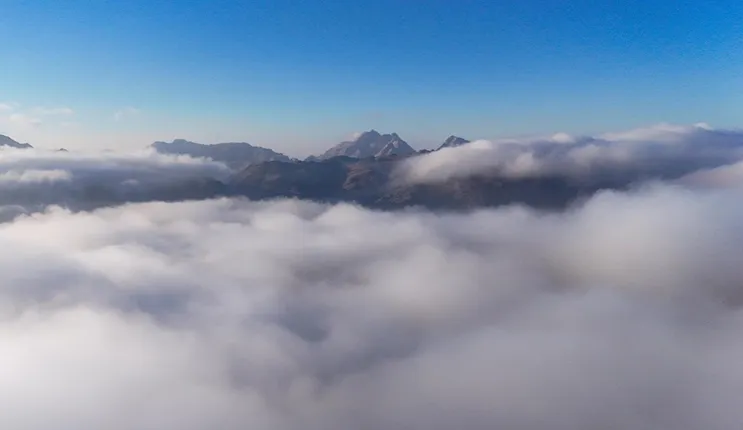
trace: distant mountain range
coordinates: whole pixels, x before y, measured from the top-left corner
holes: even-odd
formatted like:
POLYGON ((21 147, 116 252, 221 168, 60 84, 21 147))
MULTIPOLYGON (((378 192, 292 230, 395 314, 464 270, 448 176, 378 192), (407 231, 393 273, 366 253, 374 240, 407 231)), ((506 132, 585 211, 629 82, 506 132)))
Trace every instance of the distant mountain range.
MULTIPOLYGON (((166 154, 183 155, 199 158, 207 158, 224 163, 236 171, 249 165, 271 161, 291 162, 296 160, 284 154, 262 147, 243 142, 232 142, 212 144, 203 144, 182 139, 176 139, 170 142, 160 141, 152 143, 150 147, 160 153, 166 154)), ((335 157, 349 157, 357 159, 390 157, 395 156, 409 156, 418 152, 396 133, 382 134, 375 130, 370 130, 360 134, 353 140, 342 142, 330 148, 320 155, 307 157, 306 161, 316 161, 325 160, 335 157)), ((0 147, 4 146, 24 149, 33 147, 27 143, 20 143, 9 137, 0 134, 0 147)), ((437 149, 459 146, 470 141, 456 136, 450 136, 437 149)), ((56 151, 67 152, 63 147, 56 151)))
POLYGON ((293 160, 290 157, 266 148, 255 146, 242 142, 234 142, 213 144, 209 145, 197 143, 181 139, 177 139, 170 142, 157 141, 150 146, 158 152, 166 154, 188 155, 193 157, 197 157, 209 158, 219 162, 225 163, 229 167, 235 169, 243 168, 251 164, 260 163, 270 161, 283 161, 288 162, 293 160))
MULTIPOLYGON (((639 177, 648 176, 641 172, 628 171, 615 174, 604 171, 580 181, 573 181, 558 175, 522 178, 503 177, 495 171, 469 175, 432 183, 412 183, 398 180, 396 168, 409 159, 431 151, 425 150, 417 152, 395 133, 383 134, 371 130, 350 141, 334 146, 320 156, 301 161, 271 150, 244 143, 227 143, 205 145, 180 139, 169 142, 155 142, 150 146, 158 152, 210 158, 227 164, 235 171, 229 178, 219 180, 208 177, 185 180, 172 180, 141 188, 120 188, 116 182, 88 184, 82 187, 66 189, 65 183, 55 184, 55 203, 70 207, 86 209, 134 201, 169 201, 241 196, 256 200, 278 198, 295 198, 329 202, 351 202, 377 209, 398 209, 413 206, 435 209, 458 210, 514 204, 521 204, 542 209, 558 209, 602 189, 619 189, 629 186, 639 177)), ((43 192, 44 200, 24 189, 21 194, 0 196, 0 203, 23 201, 30 204, 48 203, 48 193, 43 192)), ((686 173, 684 166, 652 167, 650 174, 677 177, 686 173)), ((434 151, 464 145, 468 140, 451 135, 434 151)), ((0 136, 0 145, 18 148, 31 148, 29 144, 21 144, 5 136, 0 136)))
MULTIPOLYGON (((518 203, 540 208, 554 208, 563 207, 576 198, 613 184, 576 185, 561 178, 513 179, 485 175, 450 180, 434 184, 406 184, 394 180, 394 172, 397 165, 406 159, 429 151, 417 152, 396 133, 383 134, 371 129, 351 141, 343 142, 329 149, 319 156, 300 161, 269 149, 242 143, 223 143, 208 145, 177 139, 171 142, 154 142, 151 147, 161 153, 204 157, 225 163, 236 172, 224 182, 209 178, 182 182, 165 183, 136 192, 125 193, 111 185, 101 184, 67 193, 60 189, 56 194, 59 204, 88 209, 130 201, 162 200, 167 201, 211 198, 222 196, 242 196, 257 200, 286 197, 331 202, 352 202, 377 209, 396 209, 411 206, 453 210, 518 203)), ((451 135, 437 149, 464 145, 468 140, 451 135)), ((2 135, 0 145, 21 148, 31 148, 2 135)), ((32 195, 6 197, 10 200, 23 198, 33 200, 32 195)))
MULTIPOLYGON (((395 133, 385 134, 370 130, 349 141, 333 146, 322 154, 299 161, 269 150, 261 153, 266 159, 252 159, 250 150, 236 165, 247 165, 247 167, 235 169, 235 173, 225 182, 215 182, 194 188, 200 193, 193 198, 202 198, 205 190, 221 196, 243 196, 256 200, 288 197, 329 202, 351 202, 378 209, 396 209, 413 206, 435 209, 458 210, 514 204, 520 204, 542 209, 554 209, 563 208, 577 199, 588 196, 601 189, 619 189, 630 186, 638 172, 615 173, 607 172, 579 181, 573 181, 559 175, 519 178, 508 178, 493 172, 449 179, 445 181, 432 183, 413 183, 397 180, 397 167, 406 160, 432 151, 426 150, 418 152, 395 133)), ((190 143, 179 147, 196 148, 189 153, 212 158, 221 161, 225 160, 225 155, 215 156, 215 149, 230 144, 202 145, 190 143)), ((467 145, 469 140, 456 136, 450 136, 433 151, 467 145)), ((672 169, 661 170, 672 176, 681 175, 682 171, 672 173, 672 169)), ((190 191, 180 188, 178 196, 187 195, 190 191)), ((171 148, 179 141, 163 146, 171 148)), ((155 144, 156 149, 161 150, 163 144, 155 144)), ((247 144, 246 148, 256 148, 247 144)))
MULTIPOLYGON (((288 162, 297 161, 284 154, 269 149, 251 145, 247 143, 232 143, 202 144, 181 139, 177 139, 171 142, 157 141, 150 146, 160 153, 185 155, 209 158, 226 164, 233 169, 240 169, 253 164, 263 163, 269 161, 279 161, 288 162)), ((306 161, 319 161, 326 160, 336 157, 348 157, 356 159, 379 158, 398 156, 410 156, 418 152, 396 133, 382 134, 375 130, 371 130, 362 133, 352 140, 342 142, 330 148, 320 155, 307 157, 306 161)), ((455 136, 449 136, 438 148, 456 147, 470 142, 466 139, 455 136)))
POLYGON ((21 149, 27 149, 34 148, 30 144, 26 143, 20 143, 9 137, 5 135, 0 134, 0 147, 11 147, 21 149))

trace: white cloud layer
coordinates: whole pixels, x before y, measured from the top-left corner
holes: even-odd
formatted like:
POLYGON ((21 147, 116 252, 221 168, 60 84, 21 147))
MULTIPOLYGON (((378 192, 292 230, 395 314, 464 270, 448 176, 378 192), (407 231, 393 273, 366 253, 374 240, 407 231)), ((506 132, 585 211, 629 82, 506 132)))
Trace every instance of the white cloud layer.
POLYGON ((434 183, 473 175, 488 174, 512 178, 525 178, 551 176, 578 178, 620 173, 637 176, 687 173, 701 168, 712 167, 734 162, 743 158, 743 131, 714 130, 704 123, 691 126, 683 126, 667 124, 620 133, 605 134, 595 137, 575 137, 560 133, 550 137, 531 139, 507 139, 496 141, 479 140, 459 147, 447 148, 407 160, 399 172, 401 179, 412 183, 434 183))
POLYGON ((515 208, 454 215, 371 212, 347 205, 328 206, 294 201, 255 203, 228 199, 186 203, 148 203, 77 213, 54 209, 0 225, 0 389, 5 427, 21 430, 47 430, 65 428, 224 430, 466 429, 577 430, 613 429, 728 430, 743 422, 743 337, 743 260, 743 192, 740 188, 701 190, 656 185, 632 194, 602 193, 574 211, 546 216, 515 208))

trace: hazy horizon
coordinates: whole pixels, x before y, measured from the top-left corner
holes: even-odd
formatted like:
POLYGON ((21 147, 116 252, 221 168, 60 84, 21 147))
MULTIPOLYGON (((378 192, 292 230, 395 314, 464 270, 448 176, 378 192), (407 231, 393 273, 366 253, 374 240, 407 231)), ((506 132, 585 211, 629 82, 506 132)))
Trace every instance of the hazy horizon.
POLYGON ((106 146, 102 144, 94 146, 63 145, 47 144, 40 144, 15 138, 14 136, 0 132, 0 135, 4 135, 13 139, 20 143, 30 143, 35 149, 56 150, 61 148, 68 149, 90 151, 122 151, 126 152, 148 148, 152 144, 156 142, 171 142, 178 139, 206 145, 222 143, 247 143, 253 146, 267 148, 289 156, 300 159, 313 155, 319 155, 331 147, 345 141, 353 141, 362 133, 374 130, 382 134, 391 133, 396 133, 416 150, 427 150, 436 149, 450 136, 460 137, 472 141, 510 142, 529 141, 544 139, 549 140, 555 138, 600 138, 657 129, 695 127, 700 125, 704 127, 735 132, 741 131, 739 127, 731 127, 727 128, 715 127, 703 121, 686 124, 676 124, 663 122, 654 124, 645 124, 641 126, 619 130, 605 130, 601 132, 588 132, 570 133, 560 130, 550 133, 528 133, 496 136, 488 138, 469 136, 465 133, 446 135, 435 141, 427 141, 422 144, 392 130, 381 130, 374 127, 341 136, 335 141, 329 141, 309 149, 310 152, 293 152, 283 151, 279 148, 286 146, 293 150, 292 145, 283 145, 271 146, 243 139, 232 139, 213 141, 202 141, 181 136, 163 139, 156 139, 135 145, 116 146, 114 145, 106 146))

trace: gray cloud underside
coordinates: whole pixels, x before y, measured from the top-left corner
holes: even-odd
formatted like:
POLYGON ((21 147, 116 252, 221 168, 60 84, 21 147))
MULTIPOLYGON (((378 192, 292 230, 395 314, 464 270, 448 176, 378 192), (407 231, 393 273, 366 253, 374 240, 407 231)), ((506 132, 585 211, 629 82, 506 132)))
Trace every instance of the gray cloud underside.
POLYGON ((742 423, 743 363, 743 284, 743 192, 739 188, 694 190, 673 186, 653 186, 634 193, 602 193, 572 211, 547 216, 516 208, 447 215, 419 212, 376 213, 348 205, 329 206, 292 200, 260 203, 226 199, 181 203, 146 203, 75 213, 57 208, 0 224, 0 358, 0 392, 5 426, 15 429, 268 429, 272 430, 419 429, 463 429, 582 430, 609 429, 728 430, 742 423))

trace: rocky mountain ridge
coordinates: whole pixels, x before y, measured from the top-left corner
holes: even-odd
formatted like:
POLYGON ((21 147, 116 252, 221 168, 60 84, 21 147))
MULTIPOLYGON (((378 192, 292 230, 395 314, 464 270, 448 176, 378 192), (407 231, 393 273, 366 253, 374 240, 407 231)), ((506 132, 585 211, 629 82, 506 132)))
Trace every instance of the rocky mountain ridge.
POLYGON ((321 155, 317 157, 310 157, 314 160, 324 160, 334 157, 343 156, 356 158, 360 159, 372 157, 382 157, 396 155, 409 155, 417 152, 396 133, 386 134, 381 134, 372 128, 372 130, 362 133, 353 140, 342 142, 330 148, 321 155))
POLYGON ((243 142, 232 142, 213 144, 202 144, 181 139, 176 139, 171 142, 158 141, 153 143, 150 147, 161 153, 168 154, 187 155, 198 158, 209 158, 215 161, 222 162, 234 169, 238 169, 246 167, 247 165, 269 161, 284 161, 288 162, 292 160, 290 157, 267 148, 256 146, 243 142))
POLYGON ((21 143, 16 141, 8 136, 0 134, 0 147, 10 147, 20 149, 29 149, 34 148, 30 144, 26 143, 21 143))

